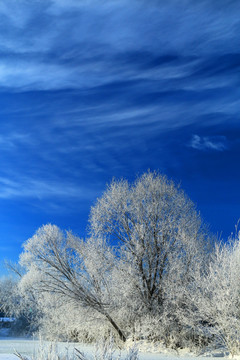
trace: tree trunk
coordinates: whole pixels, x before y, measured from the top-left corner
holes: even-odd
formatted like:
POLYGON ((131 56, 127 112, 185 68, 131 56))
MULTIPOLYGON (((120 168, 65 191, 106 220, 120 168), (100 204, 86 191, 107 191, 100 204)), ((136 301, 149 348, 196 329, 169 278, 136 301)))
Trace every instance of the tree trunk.
POLYGON ((107 314, 105 314, 106 317, 111 324, 117 332, 120 338, 123 342, 126 342, 126 336, 124 334, 112 318, 107 314))

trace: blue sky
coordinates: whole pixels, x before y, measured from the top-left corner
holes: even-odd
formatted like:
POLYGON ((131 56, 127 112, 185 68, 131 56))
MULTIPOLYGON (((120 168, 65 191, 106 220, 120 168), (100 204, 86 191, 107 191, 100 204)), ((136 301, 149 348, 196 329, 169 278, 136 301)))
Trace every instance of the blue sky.
POLYGON ((238 1, 150 0, 52 0, 3 0, 0 5, 0 233, 0 258, 16 261, 22 245, 42 224, 53 223, 84 236, 90 208, 113 177, 133 179, 149 169, 158 170, 178 182, 195 203, 212 231, 222 233, 225 238, 232 232, 237 221, 240 217, 239 165, 240 145, 240 5, 238 1))

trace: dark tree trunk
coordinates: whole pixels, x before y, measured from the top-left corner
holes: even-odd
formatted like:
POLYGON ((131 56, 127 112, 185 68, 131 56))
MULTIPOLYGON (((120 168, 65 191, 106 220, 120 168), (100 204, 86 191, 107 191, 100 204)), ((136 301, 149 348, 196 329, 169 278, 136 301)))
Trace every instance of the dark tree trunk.
POLYGON ((117 332, 120 338, 123 342, 126 342, 126 336, 124 334, 112 318, 107 314, 105 314, 106 317, 111 324, 117 332))

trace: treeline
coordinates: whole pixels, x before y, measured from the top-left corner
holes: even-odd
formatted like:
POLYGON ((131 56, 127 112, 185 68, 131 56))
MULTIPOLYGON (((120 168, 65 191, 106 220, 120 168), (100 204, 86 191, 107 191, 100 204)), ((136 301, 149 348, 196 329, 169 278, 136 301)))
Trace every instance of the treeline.
POLYGON ((91 209, 88 228, 89 236, 83 240, 68 231, 63 231, 54 225, 46 225, 40 228, 33 237, 24 243, 24 250, 20 257, 19 268, 14 267, 14 271, 20 276, 18 280, 5 279, 1 284, 0 301, 6 312, 16 317, 16 328, 31 332, 40 331, 47 339, 75 340, 89 342, 95 341, 100 337, 108 337, 110 333, 124 343, 127 339, 160 342, 167 347, 199 349, 224 345, 232 355, 240 353, 240 244, 238 235, 226 243, 221 243, 209 233, 193 203, 180 188, 171 181, 155 172, 147 172, 130 185, 126 180, 113 181, 91 209))

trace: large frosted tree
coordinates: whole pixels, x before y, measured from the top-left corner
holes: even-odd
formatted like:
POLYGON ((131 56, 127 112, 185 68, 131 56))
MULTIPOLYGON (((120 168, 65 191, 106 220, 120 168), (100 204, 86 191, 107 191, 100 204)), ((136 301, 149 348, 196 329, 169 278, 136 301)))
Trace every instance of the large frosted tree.
POLYGON ((102 196, 91 210, 90 221, 91 237, 105 237, 109 244, 113 244, 119 250, 119 255, 126 265, 121 268, 130 283, 131 280, 131 299, 135 298, 140 304, 136 306, 142 312, 143 310, 160 313, 168 294, 169 282, 181 283, 185 285, 192 279, 194 266, 198 262, 206 261, 209 253, 210 241, 207 231, 203 226, 200 216, 191 200, 185 194, 182 190, 171 181, 155 172, 147 172, 132 184, 125 180, 113 181, 102 196))
POLYGON ((44 226, 30 239, 25 243, 21 261, 27 271, 21 280, 21 287, 32 287, 36 293, 47 292, 54 293, 76 306, 87 309, 114 328, 122 340, 134 332, 147 316, 158 322, 161 318, 161 326, 179 326, 179 308, 184 309, 184 288, 193 282, 196 263, 200 266, 206 262, 209 252, 209 239, 194 205, 181 189, 165 177, 155 173, 148 172, 137 179, 132 185, 125 180, 113 181, 91 209, 89 225, 90 237, 84 241, 74 236, 69 232, 65 233, 52 224, 44 226))

